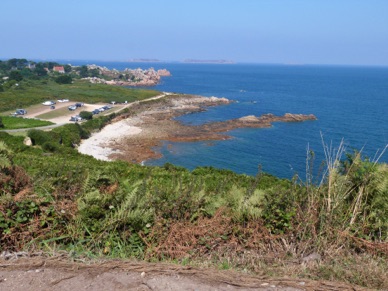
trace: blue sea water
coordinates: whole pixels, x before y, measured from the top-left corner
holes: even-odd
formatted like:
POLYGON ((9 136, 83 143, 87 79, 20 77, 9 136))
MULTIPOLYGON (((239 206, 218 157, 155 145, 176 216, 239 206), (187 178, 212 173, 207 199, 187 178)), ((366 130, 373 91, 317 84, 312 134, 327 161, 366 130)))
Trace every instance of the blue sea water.
MULTIPOLYGON (((182 116, 178 119, 188 125, 237 118, 248 115, 299 113, 316 115, 319 120, 299 123, 274 123, 271 128, 261 129, 239 129, 229 132, 233 139, 208 142, 178 143, 164 142, 161 148, 155 149, 163 153, 163 158, 146 162, 147 165, 161 165, 168 162, 191 169, 200 166, 212 166, 250 175, 256 175, 259 165, 266 172, 280 177, 289 178, 298 173, 302 178, 306 171, 306 157, 307 149, 313 150, 316 156, 315 167, 318 168, 324 157, 321 135, 327 143, 337 147, 343 138, 349 152, 360 149, 366 155, 372 158, 388 144, 388 68, 384 67, 309 66, 238 64, 225 65, 205 64, 155 63, 108 63, 100 62, 96 64, 118 69, 143 67, 166 68, 172 73, 172 77, 166 77, 155 89, 162 91, 187 93, 208 96, 224 97, 237 101, 229 105, 210 108, 204 112, 182 116)), ((379 161, 388 162, 388 152, 379 161)))

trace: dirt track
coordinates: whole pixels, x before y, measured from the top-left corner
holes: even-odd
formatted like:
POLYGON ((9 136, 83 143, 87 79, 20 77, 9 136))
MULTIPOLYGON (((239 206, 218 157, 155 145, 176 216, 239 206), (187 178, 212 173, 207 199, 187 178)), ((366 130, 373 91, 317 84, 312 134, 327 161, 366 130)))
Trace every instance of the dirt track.
POLYGON ((161 263, 142 263, 120 260, 113 260, 97 262, 72 262, 68 259, 60 256, 49 258, 40 256, 36 257, 14 259, 8 260, 0 259, 0 290, 4 291, 13 290, 28 290, 32 291, 49 290, 93 290, 97 291, 102 290, 363 290, 348 285, 329 282, 281 278, 277 279, 249 275, 232 271, 220 271, 212 269, 204 269, 161 263))

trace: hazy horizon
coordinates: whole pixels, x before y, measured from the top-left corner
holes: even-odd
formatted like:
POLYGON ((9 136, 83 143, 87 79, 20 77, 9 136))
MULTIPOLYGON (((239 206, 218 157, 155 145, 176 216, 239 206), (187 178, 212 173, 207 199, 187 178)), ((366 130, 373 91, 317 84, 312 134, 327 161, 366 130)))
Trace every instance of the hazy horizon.
MULTIPOLYGON (((30 58, 20 57, 30 61, 39 62, 44 62, 48 61, 57 62, 65 64, 75 65, 70 62, 79 62, 86 63, 89 65, 102 65, 98 62, 124 63, 145 64, 157 64, 155 63, 164 64, 187 64, 202 65, 211 64, 223 66, 228 65, 243 65, 282 66, 302 66, 331 67, 375 67, 388 68, 388 65, 382 64, 383 65, 377 64, 322 64, 312 63, 300 64, 278 63, 251 62, 245 62, 221 63, 208 63, 204 62, 192 63, 187 63, 182 61, 176 60, 159 60, 155 62, 141 61, 124 60, 104 59, 78 59, 46 58, 30 58)), ((5 61, 14 58, 12 57, 0 57, 0 60, 5 61)))
POLYGON ((25 0, 15 1, 3 0, 1 6, 3 14, 0 19, 2 44, 0 50, 0 59, 19 58, 46 60, 83 60, 127 62, 134 59, 157 59, 163 62, 179 62, 186 59, 209 60, 228 60, 238 63, 296 65, 388 66, 388 1, 378 0, 309 1, 305 0, 286 1, 282 0, 223 0, 222 2, 205 0, 183 3, 177 0, 137 2, 118 0, 107 1, 93 0, 57 2, 46 0, 29 1, 25 0))

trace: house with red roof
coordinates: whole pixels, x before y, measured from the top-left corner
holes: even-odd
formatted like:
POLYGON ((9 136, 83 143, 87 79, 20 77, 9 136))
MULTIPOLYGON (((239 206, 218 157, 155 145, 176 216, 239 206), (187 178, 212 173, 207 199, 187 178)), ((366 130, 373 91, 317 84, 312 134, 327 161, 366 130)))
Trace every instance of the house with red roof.
POLYGON ((65 73, 64 67, 62 66, 54 66, 53 69, 54 72, 63 73, 65 73))

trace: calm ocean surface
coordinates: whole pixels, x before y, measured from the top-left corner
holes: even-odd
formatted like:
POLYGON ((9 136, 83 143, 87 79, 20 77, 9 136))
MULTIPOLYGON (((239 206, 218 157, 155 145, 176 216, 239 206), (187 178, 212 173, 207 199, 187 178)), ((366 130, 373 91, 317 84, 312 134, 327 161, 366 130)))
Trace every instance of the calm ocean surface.
MULTIPOLYGON (((291 178, 296 172, 303 178, 305 174, 306 151, 308 147, 316 153, 315 167, 319 168, 320 164, 324 159, 321 132, 326 142, 337 148, 342 138, 349 152, 355 149, 363 149, 363 153, 372 158, 388 144, 388 68, 367 67, 303 66, 236 64, 230 65, 202 64, 144 63, 121 63, 93 62, 100 65, 118 69, 128 68, 166 68, 172 73, 172 77, 163 78, 163 82, 154 88, 161 91, 177 92, 229 98, 238 101, 230 105, 211 108, 207 111, 188 115, 178 118, 186 124, 196 124, 242 117, 248 115, 299 113, 316 115, 319 120, 300 123, 276 123, 269 129, 238 129, 228 133, 234 138, 224 141, 185 143, 175 143, 165 142, 159 150, 165 156, 158 160, 147 161, 146 165, 162 165, 167 162, 193 169, 198 166, 212 166, 250 175, 256 175, 259 164, 264 171, 280 177, 291 178)), ((380 161, 388 162, 388 151, 380 161)))

